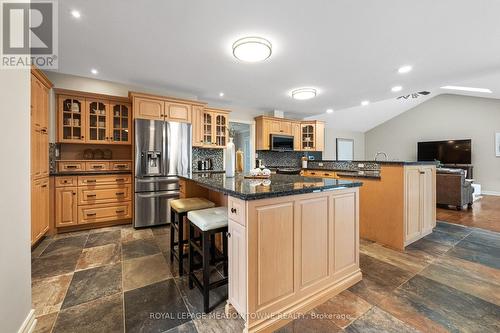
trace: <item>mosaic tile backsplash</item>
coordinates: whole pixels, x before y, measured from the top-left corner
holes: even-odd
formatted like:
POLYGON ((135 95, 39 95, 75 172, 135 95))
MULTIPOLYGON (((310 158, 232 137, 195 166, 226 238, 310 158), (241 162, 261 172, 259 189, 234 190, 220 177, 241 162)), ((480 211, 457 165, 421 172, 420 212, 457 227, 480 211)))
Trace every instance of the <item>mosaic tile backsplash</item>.
MULTIPOLYGON (((288 152, 266 151, 257 151, 258 159, 263 159, 263 164, 267 167, 278 167, 276 166, 285 167, 301 167, 301 159, 303 155, 304 157, 304 152, 288 152)), ((322 156, 322 152, 306 152, 307 156, 313 156, 315 160, 321 160, 322 156)))
POLYGON ((58 144, 54 143, 49 143, 49 170, 50 174, 52 174, 56 172, 56 159, 57 161, 56 154, 56 150, 58 146, 58 144))
POLYGON ((197 164, 199 160, 203 160, 209 158, 211 158, 213 162, 213 170, 224 170, 223 149, 210 149, 194 147, 192 149, 192 171, 198 170, 198 166, 197 164))

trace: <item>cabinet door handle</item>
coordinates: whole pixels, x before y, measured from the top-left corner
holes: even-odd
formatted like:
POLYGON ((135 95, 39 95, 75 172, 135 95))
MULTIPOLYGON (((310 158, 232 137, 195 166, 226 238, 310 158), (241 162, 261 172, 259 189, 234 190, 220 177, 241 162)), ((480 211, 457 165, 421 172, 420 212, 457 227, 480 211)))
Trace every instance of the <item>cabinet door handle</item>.
POLYGON ((126 211, 123 209, 119 210, 114 211, 117 213, 123 213, 126 211))
POLYGON ((236 214, 237 212, 238 211, 234 208, 231 208, 231 213, 236 214))
POLYGON ((87 194, 87 197, 96 197, 96 194, 87 194))
POLYGON ((118 178, 114 180, 118 182, 120 181, 124 181, 126 179, 122 178, 118 178))
POLYGON ((96 165, 91 168, 96 169, 100 169, 104 167, 101 165, 96 165))
POLYGON ((118 196, 119 195, 123 195, 126 193, 124 192, 117 192, 114 194, 118 196))
POLYGON ((227 239, 228 238, 232 237, 231 236, 231 233, 230 232, 226 232, 227 239))
POLYGON ((72 192, 72 195, 76 195, 76 192, 72 192))
POLYGON ((126 168, 127 165, 121 164, 119 165, 115 165, 116 168, 126 168))
POLYGON ((425 174, 425 172, 423 171, 419 171, 420 174, 425 174))
POLYGON ((75 169, 79 167, 75 165, 74 165, 67 165, 66 168, 69 169, 75 169))
POLYGON ((96 213, 94 212, 90 212, 85 214, 87 215, 85 216, 96 216, 96 213))
POLYGON ((94 179, 89 179, 91 180, 86 180, 87 183, 96 183, 96 180, 94 179))
POLYGON ((40 187, 45 188, 47 187, 47 184, 45 184, 40 187))

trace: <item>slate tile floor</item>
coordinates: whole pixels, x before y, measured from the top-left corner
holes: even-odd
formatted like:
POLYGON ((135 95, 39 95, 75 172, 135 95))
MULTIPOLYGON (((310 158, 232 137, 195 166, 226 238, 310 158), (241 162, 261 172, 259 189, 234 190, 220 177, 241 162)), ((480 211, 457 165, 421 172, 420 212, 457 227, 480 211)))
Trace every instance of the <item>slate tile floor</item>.
MULTIPOLYGON (((239 319, 221 319, 224 309, 222 302, 209 317, 201 317, 202 299, 197 289, 189 290, 186 277, 179 277, 176 266, 169 263, 169 227, 138 230, 125 226, 59 235, 45 239, 32 253, 32 296, 38 322, 36 333, 83 332, 242 332, 244 322, 239 319)), ((500 234, 446 223, 439 222, 434 233, 408 247, 404 253, 391 250, 378 244, 362 240, 360 248, 360 261, 363 277, 362 281, 280 329, 278 333, 304 332, 500 332, 500 234)), ((227 286, 211 291, 211 300, 216 303, 227 298, 227 286)), ((213 275, 220 274, 214 269, 213 275)))

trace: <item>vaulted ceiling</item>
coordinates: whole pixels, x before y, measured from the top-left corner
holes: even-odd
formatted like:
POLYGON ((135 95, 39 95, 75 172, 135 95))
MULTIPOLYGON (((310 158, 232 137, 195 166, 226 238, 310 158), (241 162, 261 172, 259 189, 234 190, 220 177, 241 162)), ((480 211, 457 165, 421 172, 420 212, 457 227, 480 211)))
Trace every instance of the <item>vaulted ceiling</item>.
MULTIPOLYGON (((65 0, 59 2, 59 72, 147 87, 180 91, 223 105, 266 111, 277 109, 305 116, 323 114, 327 108, 352 112, 345 125, 362 120, 363 114, 356 110, 362 100, 371 100, 371 111, 381 115, 380 120, 392 114, 385 107, 375 108, 376 101, 390 100, 392 105, 396 96, 426 90, 439 95, 441 86, 467 84, 493 89, 494 93, 486 97, 500 98, 500 24, 498 19, 500 0, 421 0, 417 1, 397 0, 372 1, 360 0, 314 0, 310 1, 284 0, 263 1, 203 0, 109 0, 103 1, 65 0), (231 45, 238 37, 257 34, 268 39, 273 43, 273 56, 260 63, 241 63, 232 56, 231 45), (302 86, 311 86, 319 88, 319 95, 312 100, 302 101, 293 100, 289 95, 290 90, 302 86), (398 66, 413 65, 413 71, 403 75, 397 73, 398 66), (70 15, 71 9, 80 11, 81 17, 76 19, 70 15), (404 87, 401 92, 393 93, 390 88, 396 85, 404 87), (90 73, 91 67, 99 70, 97 77, 90 73)), ((399 112, 412 106, 416 102, 400 103, 398 107, 399 112)), ((356 128, 371 127, 376 121, 356 128)))

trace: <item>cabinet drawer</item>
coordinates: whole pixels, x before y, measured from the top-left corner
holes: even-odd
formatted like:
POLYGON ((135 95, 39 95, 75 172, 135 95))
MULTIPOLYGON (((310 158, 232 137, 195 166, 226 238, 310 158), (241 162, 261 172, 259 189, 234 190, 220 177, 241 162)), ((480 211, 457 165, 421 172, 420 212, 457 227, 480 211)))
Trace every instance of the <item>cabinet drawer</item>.
POLYGON ((228 217, 232 220, 239 223, 240 225, 245 226, 246 224, 245 201, 230 197, 229 196, 228 201, 228 217))
POLYGON ((131 202, 129 201, 127 202, 111 204, 101 204, 81 206, 78 207, 78 224, 93 223, 104 222, 123 219, 127 219, 131 218, 131 202))
POLYGON ((70 176, 66 177, 56 177, 55 180, 55 187, 62 187, 77 186, 77 177, 75 176, 70 176))
POLYGON ((109 170, 109 162, 86 162, 86 170, 89 171, 96 171, 105 170, 109 170))
POLYGON ((85 169, 85 163, 83 162, 59 162, 58 167, 58 171, 62 172, 75 171, 84 171, 85 169))
POLYGON ((98 185, 108 185, 131 184, 131 174, 118 174, 114 175, 106 175, 84 176, 78 176, 78 185, 81 186, 94 187, 98 185))
POLYGON ((131 170, 132 166, 132 163, 130 162, 110 162, 110 169, 113 170, 131 170))
POLYGON ((93 204, 102 203, 108 203, 126 201, 131 200, 131 184, 126 184, 122 185, 110 186, 97 187, 93 188, 89 187, 78 188, 78 201, 79 205, 93 204))

